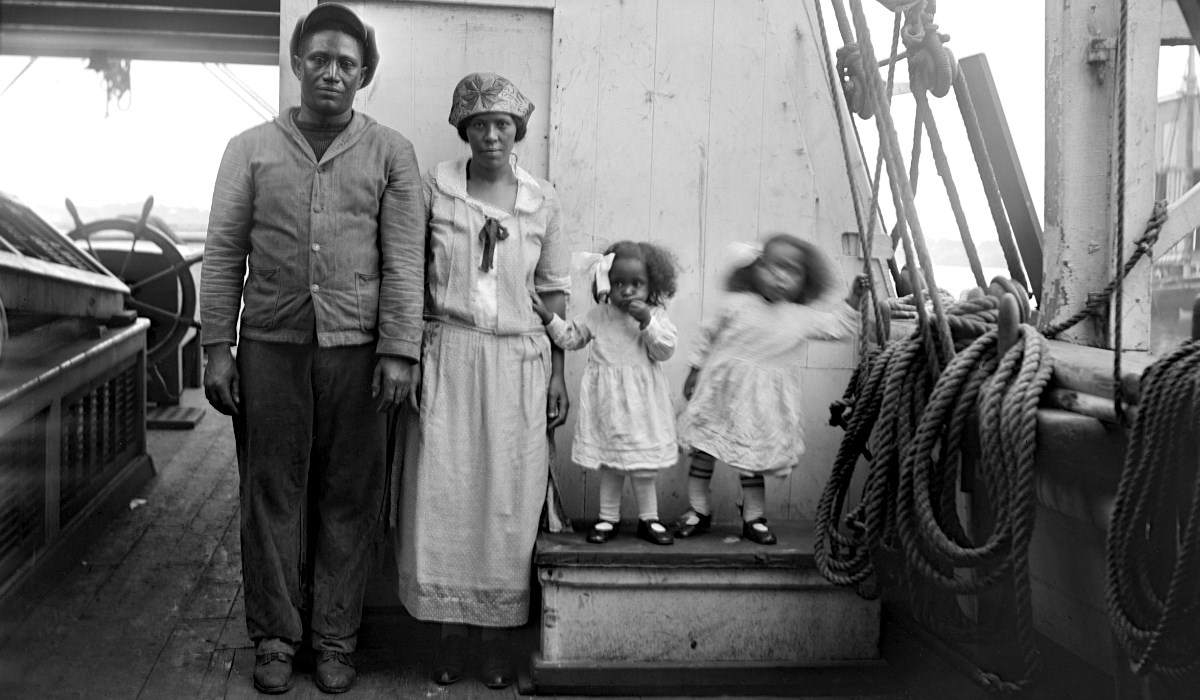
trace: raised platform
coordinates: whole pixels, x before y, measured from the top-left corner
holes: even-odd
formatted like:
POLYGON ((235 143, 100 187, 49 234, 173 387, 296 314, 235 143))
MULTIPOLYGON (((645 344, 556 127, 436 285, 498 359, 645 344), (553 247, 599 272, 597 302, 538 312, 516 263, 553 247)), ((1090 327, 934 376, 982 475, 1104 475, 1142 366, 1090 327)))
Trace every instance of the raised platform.
POLYGON ((719 525, 704 536, 665 547, 649 544, 632 536, 633 523, 623 525, 621 537, 603 545, 588 544, 580 533, 542 534, 534 555, 542 588, 541 647, 531 666, 531 680, 537 692, 563 692, 571 690, 626 692, 712 688, 710 681, 719 677, 726 690, 771 683, 771 678, 790 684, 823 676, 845 680, 847 667, 880 667, 880 603, 861 599, 855 592, 829 584, 816 570, 812 554, 812 525, 805 522, 772 522, 780 543, 768 547, 741 540, 740 527, 719 525))

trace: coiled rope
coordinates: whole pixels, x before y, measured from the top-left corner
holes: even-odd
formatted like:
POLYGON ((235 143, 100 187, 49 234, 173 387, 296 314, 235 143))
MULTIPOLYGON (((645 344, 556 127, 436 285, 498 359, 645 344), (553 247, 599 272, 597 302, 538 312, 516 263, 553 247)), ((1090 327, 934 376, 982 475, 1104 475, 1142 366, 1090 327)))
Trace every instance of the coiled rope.
POLYGON ((1141 376, 1139 404, 1127 448, 1107 541, 1107 607, 1117 638, 1130 655, 1135 673, 1157 673, 1174 679, 1200 668, 1200 589, 1195 582, 1200 569, 1200 355, 1200 341, 1193 341, 1151 365, 1141 376))
MULTIPOLYGON (((1053 369, 1043 336, 1030 326, 1019 325, 1017 342, 1000 351, 998 301, 992 296, 952 305, 939 295, 914 202, 913 173, 906 172, 887 102, 887 93, 877 72, 868 71, 866 79, 899 218, 897 223, 908 260, 921 263, 925 285, 915 279, 912 303, 889 308, 916 313, 921 325, 910 337, 864 354, 843 399, 831 407, 832 421, 847 428, 832 471, 818 504, 814 555, 822 575, 837 584, 856 587, 861 595, 877 596, 879 587, 905 583, 915 599, 923 584, 958 595, 978 593, 1001 583, 1009 584, 1023 664, 1021 676, 1013 681, 979 670, 975 678, 989 689, 1016 693, 1029 685, 1039 669, 1028 574, 1028 549, 1034 518, 1033 476, 1037 404, 1053 369), (990 534, 970 533, 958 514, 956 486, 962 478, 962 448, 974 413, 980 415, 982 453, 976 461, 977 474, 998 518, 990 534), (863 455, 868 456, 868 471, 858 505, 842 519, 854 471, 863 455), (933 319, 926 313, 924 291, 928 290, 933 319)), ((860 0, 850 0, 862 65, 875 65, 875 57, 860 0)), ((923 124, 930 131, 936 160, 940 144, 926 101, 914 127, 918 135, 923 124)), ((926 2, 907 8, 922 21, 921 28, 937 34, 926 2)), ((955 609, 958 626, 966 627, 965 615, 955 609)), ((953 180, 946 179, 953 198, 953 180)))

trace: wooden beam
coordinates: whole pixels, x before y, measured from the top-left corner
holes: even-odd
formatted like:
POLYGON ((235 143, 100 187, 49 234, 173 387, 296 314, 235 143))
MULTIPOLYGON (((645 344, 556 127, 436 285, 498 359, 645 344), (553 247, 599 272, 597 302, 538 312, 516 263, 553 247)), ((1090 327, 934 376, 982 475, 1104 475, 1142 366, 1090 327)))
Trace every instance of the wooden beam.
POLYGON ((1177 0, 1163 0, 1161 7, 1160 34, 1160 44, 1166 46, 1191 45, 1195 42, 1185 20, 1177 0))
POLYGON ((1167 251, 1177 244, 1185 237, 1191 235, 1194 229, 1200 226, 1200 185, 1195 185, 1182 196, 1168 205, 1168 217, 1160 232, 1158 240, 1154 247, 1156 253, 1167 251))
POLYGON ((1000 192, 1006 214, 1032 288, 1028 290, 1038 299, 1042 297, 1043 274, 1042 226, 1027 185, 999 96, 985 54, 964 57, 959 61, 979 122, 984 142, 1000 192))
MULTIPOLYGON (((9 28, 6 24, 0 31, 0 55, 78 57, 87 58, 97 53, 107 53, 116 57, 137 60, 166 60, 260 65, 277 65, 278 36, 274 34, 264 37, 207 36, 182 34, 169 34, 160 32, 39 30, 9 28)), ((286 77, 294 79, 288 70, 286 77)))
MULTIPOLYGON (((1100 291, 1115 273, 1116 178, 1117 125, 1114 90, 1118 80, 1115 49, 1119 25, 1117 4, 1103 0, 1046 0, 1046 208, 1043 263, 1046 277, 1042 305, 1047 326, 1063 320, 1085 306, 1089 294, 1100 291)), ((1130 0, 1128 11, 1130 41, 1126 63, 1126 146, 1124 211, 1126 258, 1147 223, 1153 204, 1154 145, 1160 16, 1159 0, 1130 0)), ((1149 265, 1139 265, 1126 282, 1123 315, 1124 346, 1128 349, 1149 349, 1150 302, 1149 265)), ((1084 322, 1061 334, 1063 340, 1102 347, 1110 343, 1106 325, 1084 322)))

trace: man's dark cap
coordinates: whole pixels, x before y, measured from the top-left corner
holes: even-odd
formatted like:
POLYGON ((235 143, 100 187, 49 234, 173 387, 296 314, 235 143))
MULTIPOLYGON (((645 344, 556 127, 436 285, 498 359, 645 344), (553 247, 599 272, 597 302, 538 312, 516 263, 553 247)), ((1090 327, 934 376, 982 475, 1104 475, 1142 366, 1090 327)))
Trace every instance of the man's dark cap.
POLYGON ((333 2, 326 2, 318 5, 296 23, 290 43, 290 53, 294 56, 299 55, 301 40, 308 35, 325 28, 331 24, 338 23, 350 28, 352 34, 360 43, 363 49, 363 63, 365 72, 362 87, 366 87, 373 79, 379 62, 379 55, 373 28, 362 20, 354 11, 344 5, 333 2))

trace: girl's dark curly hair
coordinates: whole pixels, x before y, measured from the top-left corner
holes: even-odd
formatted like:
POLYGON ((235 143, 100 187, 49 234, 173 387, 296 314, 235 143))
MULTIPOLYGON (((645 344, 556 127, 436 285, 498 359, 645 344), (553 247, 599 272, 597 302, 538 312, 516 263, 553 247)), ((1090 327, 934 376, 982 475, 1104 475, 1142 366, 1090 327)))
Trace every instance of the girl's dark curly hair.
MULTIPOLYGON (((646 269, 648 281, 648 290, 647 303, 658 306, 665 300, 673 296, 677 290, 677 263, 674 255, 666 249, 651 243, 625 240, 613 243, 604 252, 605 256, 610 253, 615 255, 615 259, 630 258, 642 261, 646 269)), ((593 296, 597 295, 593 284, 593 296)))
MULTIPOLYGON (((763 245, 764 253, 771 245, 784 244, 789 245, 800 251, 805 274, 804 283, 795 298, 788 300, 794 303, 807 304, 818 299, 832 288, 834 281, 833 269, 827 258, 814 244, 789 234, 777 233, 767 238, 763 245)), ((730 273, 726 283, 727 290, 734 292, 743 292, 758 293, 754 286, 753 270, 760 262, 760 258, 745 266, 737 268, 730 273)))

